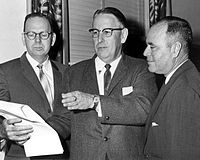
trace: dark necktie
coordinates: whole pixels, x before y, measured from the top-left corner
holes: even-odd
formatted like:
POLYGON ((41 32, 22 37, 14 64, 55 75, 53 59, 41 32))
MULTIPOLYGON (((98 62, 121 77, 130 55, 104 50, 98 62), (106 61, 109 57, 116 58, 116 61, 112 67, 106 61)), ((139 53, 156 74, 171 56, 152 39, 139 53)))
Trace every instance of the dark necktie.
POLYGON ((41 84, 45 93, 49 103, 52 111, 53 111, 53 98, 50 85, 49 81, 47 77, 43 71, 43 66, 44 65, 40 64, 37 66, 39 69, 39 76, 41 84))
POLYGON ((110 70, 111 66, 110 64, 106 64, 105 66, 106 70, 104 74, 104 95, 107 95, 108 90, 111 80, 111 74, 110 70))

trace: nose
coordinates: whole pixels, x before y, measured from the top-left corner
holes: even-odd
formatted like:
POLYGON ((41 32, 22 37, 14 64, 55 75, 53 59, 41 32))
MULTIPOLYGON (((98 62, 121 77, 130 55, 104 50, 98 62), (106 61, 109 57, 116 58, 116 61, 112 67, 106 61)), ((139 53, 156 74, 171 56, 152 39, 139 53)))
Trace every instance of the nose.
POLYGON ((98 40, 98 42, 100 42, 104 41, 104 36, 102 32, 99 32, 99 34, 97 38, 98 40))
POLYGON ((147 46, 143 53, 143 55, 147 57, 149 54, 150 56, 151 51, 149 46, 147 46))
POLYGON ((41 39, 39 34, 36 34, 35 41, 37 42, 41 42, 41 39))

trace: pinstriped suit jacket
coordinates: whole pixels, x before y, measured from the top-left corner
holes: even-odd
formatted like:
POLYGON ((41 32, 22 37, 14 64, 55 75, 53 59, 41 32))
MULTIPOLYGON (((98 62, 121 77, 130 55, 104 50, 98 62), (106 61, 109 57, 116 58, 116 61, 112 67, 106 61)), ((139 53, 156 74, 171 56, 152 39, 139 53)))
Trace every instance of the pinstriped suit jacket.
POLYGON ((200 77, 199 73, 193 63, 189 59, 175 72, 168 83, 162 87, 155 102, 152 107, 150 114, 147 121, 146 134, 147 140, 145 148, 145 152, 146 158, 154 160, 158 159, 177 160, 195 160, 200 159, 200 127, 199 123, 200 119, 200 77))
MULTIPOLYGON (((106 153, 110 160, 131 160, 138 159, 142 153, 144 142, 144 127, 146 119, 152 104, 157 94, 157 90, 154 75, 148 71, 146 62, 145 61, 129 57, 130 56, 123 55, 113 76, 109 89, 108 96, 100 96, 103 115, 103 117, 99 118, 96 111, 91 109, 82 111, 80 110, 71 112, 71 149, 70 160, 104 160, 106 153), (123 96, 121 88, 133 86, 133 92, 123 96)), ((94 61, 95 57, 91 58, 93 59, 86 60, 74 65, 68 70, 64 81, 67 86, 66 92, 78 90, 84 92, 92 94, 99 94, 94 61)))

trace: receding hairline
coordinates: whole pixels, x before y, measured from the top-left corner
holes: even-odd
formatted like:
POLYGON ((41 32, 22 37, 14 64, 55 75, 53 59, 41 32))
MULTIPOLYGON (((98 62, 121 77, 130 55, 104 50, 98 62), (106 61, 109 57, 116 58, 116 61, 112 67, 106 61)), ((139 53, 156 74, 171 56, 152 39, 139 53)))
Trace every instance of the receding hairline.
POLYGON ((114 19, 115 17, 116 22, 118 22, 121 26, 125 27, 124 26, 114 14, 110 13, 99 13, 101 14, 97 14, 93 19, 92 26, 94 25, 94 20, 95 22, 96 17, 103 15, 109 15, 113 17, 114 19))
POLYGON ((46 24, 47 22, 49 29, 50 27, 50 31, 52 31, 51 25, 48 19, 44 17, 36 16, 34 17, 29 17, 26 21, 24 25, 24 32, 26 30, 27 26, 27 24, 30 20, 35 19, 41 19, 45 21, 46 21, 46 24))

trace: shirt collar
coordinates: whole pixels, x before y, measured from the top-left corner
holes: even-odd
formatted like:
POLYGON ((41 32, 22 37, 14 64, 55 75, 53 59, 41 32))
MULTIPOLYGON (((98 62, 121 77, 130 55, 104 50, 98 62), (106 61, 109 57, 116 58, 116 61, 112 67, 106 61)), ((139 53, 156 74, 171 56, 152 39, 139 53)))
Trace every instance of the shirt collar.
MULTIPOLYGON (((39 63, 33 58, 32 58, 28 52, 27 51, 26 56, 27 58, 32 67, 35 68, 37 67, 39 63)), ((43 68, 46 70, 48 70, 49 67, 46 66, 50 65, 50 62, 49 57, 41 64, 43 64, 43 68)))
MULTIPOLYGON (((104 62, 97 56, 95 59, 96 71, 97 69, 98 73, 102 73, 100 72, 106 67, 103 67, 107 64, 104 62)), ((111 73, 113 70, 114 72, 122 56, 121 54, 119 57, 112 62, 110 63, 111 67, 111 73)))

